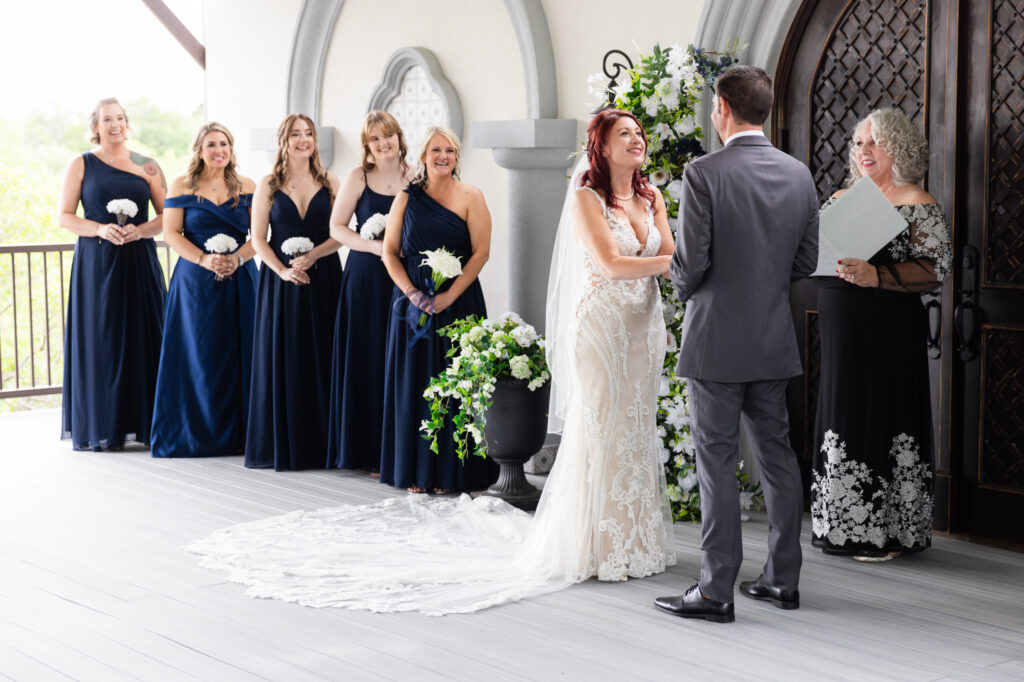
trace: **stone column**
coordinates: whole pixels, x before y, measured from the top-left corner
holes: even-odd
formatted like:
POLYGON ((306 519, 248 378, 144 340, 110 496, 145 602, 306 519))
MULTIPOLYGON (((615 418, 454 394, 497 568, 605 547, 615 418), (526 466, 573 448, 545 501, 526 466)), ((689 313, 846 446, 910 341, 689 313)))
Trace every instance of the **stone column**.
POLYGON ((543 332, 548 275, 556 231, 567 186, 567 171, 572 161, 570 157, 576 146, 577 124, 576 119, 532 119, 528 120, 475 122, 470 129, 473 147, 492 148, 496 164, 509 170, 508 263, 509 308, 543 332))

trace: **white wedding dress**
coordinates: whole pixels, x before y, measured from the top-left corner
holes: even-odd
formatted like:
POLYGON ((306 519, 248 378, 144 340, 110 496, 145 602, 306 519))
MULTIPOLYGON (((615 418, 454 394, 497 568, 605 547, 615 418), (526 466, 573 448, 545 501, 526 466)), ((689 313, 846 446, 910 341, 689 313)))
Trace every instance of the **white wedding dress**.
MULTIPOLYGON (((574 276, 565 307, 571 312, 561 335, 562 367, 553 366, 556 381, 573 382, 555 391, 567 405, 565 413, 553 407, 553 420, 565 420, 558 454, 534 517, 494 498, 406 496, 373 504, 297 512, 219 530, 187 548, 203 556, 202 565, 227 571, 230 580, 248 585, 250 596, 281 599, 315 607, 333 606, 382 612, 417 611, 431 615, 468 612, 553 591, 593 577, 612 582, 653 575, 676 563, 671 544, 671 518, 656 426, 656 401, 665 351, 666 333, 657 278, 615 281, 602 276, 585 250, 568 234, 574 276)), ((629 224, 605 208, 604 215, 623 255, 653 257, 662 245, 648 205, 646 244, 640 244, 629 224)), ((572 229, 567 200, 560 229, 572 229)), ((570 187, 577 187, 578 168, 570 187)))

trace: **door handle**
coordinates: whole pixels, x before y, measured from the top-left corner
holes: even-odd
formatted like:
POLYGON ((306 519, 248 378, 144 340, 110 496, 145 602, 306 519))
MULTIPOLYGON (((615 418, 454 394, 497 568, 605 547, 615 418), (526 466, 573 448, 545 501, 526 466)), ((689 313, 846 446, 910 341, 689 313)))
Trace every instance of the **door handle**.
POLYGON ((961 259, 961 277, 962 287, 959 293, 959 302, 954 309, 954 329, 957 341, 957 350, 962 361, 966 362, 974 359, 977 355, 977 339, 980 322, 980 315, 977 306, 978 274, 977 268, 978 258, 978 250, 974 247, 969 245, 964 247, 961 259))
POLYGON ((941 303, 936 299, 931 299, 925 305, 925 309, 928 321, 927 354, 932 359, 938 359, 941 355, 940 334, 941 336, 941 303))

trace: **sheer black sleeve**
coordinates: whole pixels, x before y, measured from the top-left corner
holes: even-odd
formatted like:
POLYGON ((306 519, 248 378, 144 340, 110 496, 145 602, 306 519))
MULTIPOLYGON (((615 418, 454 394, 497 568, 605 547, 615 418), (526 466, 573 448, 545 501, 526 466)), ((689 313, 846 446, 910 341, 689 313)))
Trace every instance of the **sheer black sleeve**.
POLYGON ((938 204, 918 204, 900 207, 901 214, 908 222, 909 248, 902 260, 897 257, 897 262, 877 266, 880 289, 916 293, 922 293, 940 286, 950 271, 952 263, 952 254, 950 232, 944 213, 938 204))

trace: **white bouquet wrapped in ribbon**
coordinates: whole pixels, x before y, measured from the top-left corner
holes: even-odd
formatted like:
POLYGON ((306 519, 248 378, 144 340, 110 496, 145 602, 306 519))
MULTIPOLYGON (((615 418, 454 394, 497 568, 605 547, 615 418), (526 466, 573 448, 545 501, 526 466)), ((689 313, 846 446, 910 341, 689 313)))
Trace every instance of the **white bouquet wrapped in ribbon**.
MULTIPOLYGON (((430 294, 434 295, 446 281, 462 274, 462 266, 459 259, 445 248, 441 247, 437 250, 420 252, 426 257, 420 266, 431 268, 431 279, 433 286, 430 294)), ((419 319, 420 328, 426 323, 427 313, 422 313, 419 319)))
POLYGON ((138 213, 138 207, 136 203, 129 199, 115 199, 108 202, 106 209, 115 216, 119 225, 123 227, 129 218, 133 218, 138 213))
MULTIPOLYGON (((236 240, 230 236, 222 233, 219 233, 206 240, 204 247, 209 253, 222 254, 232 253, 238 249, 238 244, 236 240)), ((222 281, 226 278, 218 274, 214 277, 218 281, 222 281)))
POLYGON ((305 237, 292 237, 285 240, 282 244, 281 249, 283 253, 289 256, 294 257, 300 256, 311 251, 314 247, 313 241, 305 237))
POLYGON ((386 215, 379 213, 375 213, 366 220, 360 228, 359 233, 361 238, 367 240, 375 240, 381 238, 384 234, 386 223, 386 215))

